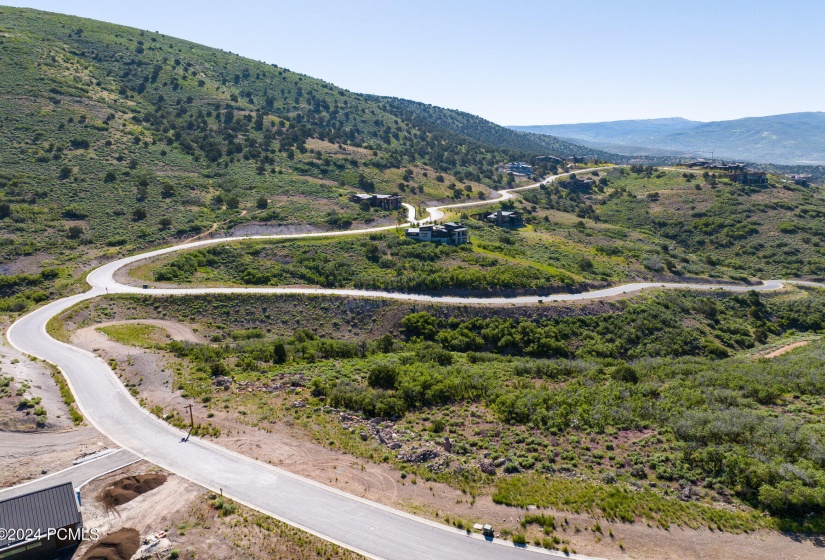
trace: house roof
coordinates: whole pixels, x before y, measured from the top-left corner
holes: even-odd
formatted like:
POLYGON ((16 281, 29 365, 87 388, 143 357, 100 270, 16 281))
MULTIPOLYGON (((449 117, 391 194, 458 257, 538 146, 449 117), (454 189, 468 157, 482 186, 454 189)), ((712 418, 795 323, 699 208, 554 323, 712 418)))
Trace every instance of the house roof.
MULTIPOLYGON (((82 518, 78 508, 75 492, 71 481, 63 484, 8 499, 0 502, 0 527, 7 529, 22 529, 27 532, 36 534, 39 530, 43 536, 51 529, 56 529, 77 524, 82 522, 82 518)), ((4 540, 0 540, 0 551, 28 539, 20 539, 16 531, 10 531, 4 540)))

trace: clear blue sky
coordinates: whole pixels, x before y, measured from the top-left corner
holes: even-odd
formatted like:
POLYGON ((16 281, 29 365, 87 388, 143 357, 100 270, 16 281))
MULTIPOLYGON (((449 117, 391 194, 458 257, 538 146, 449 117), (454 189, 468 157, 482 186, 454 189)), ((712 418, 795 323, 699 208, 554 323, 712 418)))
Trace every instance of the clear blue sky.
POLYGON ((699 120, 717 120, 792 112, 825 110, 825 0, 666 0, 408 1, 310 0, 290 1, 136 0, 17 0, 9 4, 83 16, 159 32, 216 47, 330 81, 349 90, 402 97, 466 111, 505 125, 548 124, 678 116, 699 120))

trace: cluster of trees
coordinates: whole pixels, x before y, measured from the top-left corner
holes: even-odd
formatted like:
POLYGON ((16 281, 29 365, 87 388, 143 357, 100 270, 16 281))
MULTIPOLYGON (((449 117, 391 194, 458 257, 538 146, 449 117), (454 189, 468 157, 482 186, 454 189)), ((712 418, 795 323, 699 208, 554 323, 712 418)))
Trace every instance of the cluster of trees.
POLYGON ((52 287, 53 283, 60 275, 60 270, 53 268, 48 268, 43 270, 38 274, 0 275, 0 312, 20 312, 25 310, 31 305, 45 301, 49 298, 48 290, 52 287))
MULTIPOLYGON (((434 341, 453 351, 484 351, 541 358, 558 357, 601 358, 621 357, 628 359, 658 356, 693 356, 724 357, 735 351, 752 347, 756 344, 764 342, 769 333, 781 332, 790 328, 806 327, 799 330, 819 330, 825 326, 823 313, 814 311, 805 325, 787 326, 791 320, 800 321, 799 310, 788 311, 788 306, 779 306, 772 302, 764 304, 756 292, 722 299, 671 293, 658 294, 638 303, 618 303, 615 313, 595 316, 569 317, 536 320, 496 317, 486 318, 476 317, 463 321, 453 318, 447 320, 425 312, 410 314, 401 321, 403 331, 408 338, 434 341), (683 325, 689 321, 697 324, 690 330, 683 325)), ((802 301, 819 299, 812 297, 802 301)))
POLYGON ((101 74, 118 77, 108 86, 116 89, 121 96, 142 100, 131 119, 149 131, 152 142, 176 146, 189 155, 217 164, 243 159, 265 167, 275 165, 278 153, 290 160, 307 151, 306 143, 310 138, 377 149, 373 163, 377 168, 400 167, 405 163, 420 162, 465 180, 500 184, 506 179, 493 170, 501 161, 526 160, 550 168, 534 158, 545 153, 579 154, 585 149, 547 136, 518 133, 468 114, 396 99, 355 94, 281 68, 243 59, 206 48, 188 49, 186 56, 175 50, 176 40, 153 35, 124 38, 138 46, 133 55, 124 57, 121 41, 115 41, 103 30, 95 28, 81 35, 65 35, 63 39, 78 48, 78 56, 88 57, 101 74), (215 90, 229 91, 229 101, 216 101, 215 90))

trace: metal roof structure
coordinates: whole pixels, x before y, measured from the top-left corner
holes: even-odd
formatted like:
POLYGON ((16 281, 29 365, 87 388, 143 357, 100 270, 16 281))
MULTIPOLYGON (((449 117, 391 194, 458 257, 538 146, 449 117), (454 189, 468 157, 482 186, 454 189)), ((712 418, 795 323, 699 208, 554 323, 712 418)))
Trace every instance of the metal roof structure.
POLYGON ((4 540, 0 540, 0 551, 29 539, 39 533, 44 539, 50 528, 54 530, 82 523, 82 518, 79 510, 75 493, 72 483, 69 482, 26 494, 0 502, 0 527, 9 530, 8 536, 4 536, 4 540))

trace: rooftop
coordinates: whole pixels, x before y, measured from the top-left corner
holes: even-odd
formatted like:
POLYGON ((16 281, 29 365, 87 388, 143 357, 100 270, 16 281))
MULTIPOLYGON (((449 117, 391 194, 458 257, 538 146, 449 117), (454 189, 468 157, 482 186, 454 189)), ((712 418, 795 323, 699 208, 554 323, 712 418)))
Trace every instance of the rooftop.
MULTIPOLYGON (((55 529, 75 525, 82 522, 73 486, 71 482, 66 483, 5 500, 0 502, 0 527, 7 529, 23 529, 27 532, 46 534, 49 529, 55 529)), ((0 552, 5 548, 27 539, 20 539, 12 530, 0 542, 0 552)))

